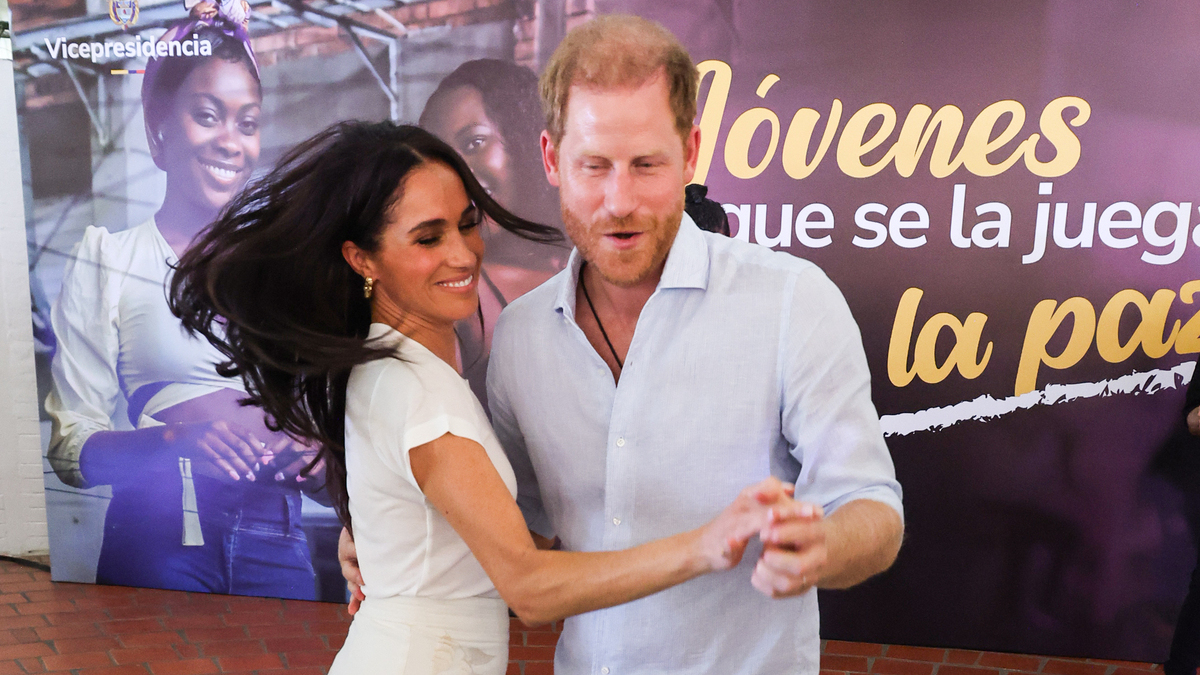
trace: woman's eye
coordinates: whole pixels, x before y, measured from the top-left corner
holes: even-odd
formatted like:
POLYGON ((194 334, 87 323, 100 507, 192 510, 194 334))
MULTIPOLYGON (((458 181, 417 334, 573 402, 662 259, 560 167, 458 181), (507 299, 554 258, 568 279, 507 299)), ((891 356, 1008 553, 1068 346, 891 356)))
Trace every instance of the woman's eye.
POLYGON ((240 121, 238 126, 239 130, 243 135, 252 136, 258 133, 260 126, 258 119, 246 119, 241 121, 240 121))
POLYGON ((199 110, 192 113, 193 120, 201 126, 210 128, 216 126, 220 120, 214 112, 206 110, 199 110))
POLYGON ((430 247, 436 245, 440 240, 440 236, 429 236, 418 239, 416 243, 421 246, 430 247))

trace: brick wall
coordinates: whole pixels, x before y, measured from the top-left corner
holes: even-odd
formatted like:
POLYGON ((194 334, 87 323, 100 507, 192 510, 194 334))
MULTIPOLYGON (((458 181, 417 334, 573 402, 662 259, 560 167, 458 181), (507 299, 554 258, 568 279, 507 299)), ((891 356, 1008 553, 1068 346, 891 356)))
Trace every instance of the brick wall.
MULTIPOLYGON (((497 21, 518 19, 522 3, 511 0, 432 0, 428 2, 410 4, 385 11, 410 30, 438 26, 456 27, 497 21)), ((331 55, 352 49, 350 43, 341 36, 338 29, 318 26, 309 26, 256 37, 253 44, 261 66, 267 67, 279 61, 331 55)), ((374 13, 353 14, 355 20, 395 33, 397 29, 392 23, 374 13)), ((261 12, 268 16, 285 10, 263 7, 261 12)))
POLYGON ((59 20, 83 16, 86 10, 86 0, 9 0, 9 5, 13 18, 12 22, 17 30, 29 29, 59 20))
POLYGON ((552 675, 555 648, 562 628, 562 622, 558 621, 548 625, 532 628, 526 626, 516 619, 511 619, 508 675, 552 675))
MULTIPOLYGON (((49 582, 49 574, 0 561, 0 675, 70 671, 86 675, 199 675, 225 673, 294 673, 298 675, 323 675, 343 643, 350 621, 343 605, 49 582)), ((821 675, 1161 675, 1161 668, 1152 664, 850 642, 822 641, 821 675)), ((531 629, 514 620, 511 626, 509 675, 551 675, 561 623, 531 629)))

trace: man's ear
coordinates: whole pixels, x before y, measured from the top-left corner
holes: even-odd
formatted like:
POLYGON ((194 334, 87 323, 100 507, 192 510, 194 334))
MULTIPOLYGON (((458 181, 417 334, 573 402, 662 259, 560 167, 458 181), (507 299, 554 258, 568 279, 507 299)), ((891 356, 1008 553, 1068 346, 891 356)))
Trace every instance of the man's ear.
POLYGON ((343 257, 350 266, 356 273, 365 278, 370 277, 374 279, 373 266, 367 252, 349 240, 344 241, 341 249, 343 257))
POLYGON ((684 149, 685 153, 684 180, 685 184, 691 183, 697 168, 701 138, 699 126, 693 125, 691 130, 687 137, 684 149))
POLYGON ((543 165, 548 182, 555 187, 560 187, 560 182, 558 173, 559 169, 557 150, 548 132, 543 130, 540 136, 540 142, 543 165))

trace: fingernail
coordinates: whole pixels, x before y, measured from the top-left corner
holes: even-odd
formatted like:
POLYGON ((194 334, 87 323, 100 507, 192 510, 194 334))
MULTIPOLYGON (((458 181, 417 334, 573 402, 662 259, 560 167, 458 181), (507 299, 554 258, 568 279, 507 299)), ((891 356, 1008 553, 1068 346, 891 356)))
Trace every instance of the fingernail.
POLYGON ((231 469, 227 472, 231 477, 234 480, 240 480, 240 475, 235 471, 231 469))
POLYGON ((261 464, 267 464, 271 463, 274 459, 273 453, 265 453, 261 458, 261 464))
POLYGON ((302 475, 297 475, 296 479, 296 482, 303 482, 307 479, 302 475))
POLYGON ((275 481, 280 482, 284 480, 284 474, 281 472, 279 472, 275 474, 275 481))
POLYGON ((245 477, 248 481, 253 482, 256 480, 255 476, 253 472, 248 472, 245 476, 245 477))

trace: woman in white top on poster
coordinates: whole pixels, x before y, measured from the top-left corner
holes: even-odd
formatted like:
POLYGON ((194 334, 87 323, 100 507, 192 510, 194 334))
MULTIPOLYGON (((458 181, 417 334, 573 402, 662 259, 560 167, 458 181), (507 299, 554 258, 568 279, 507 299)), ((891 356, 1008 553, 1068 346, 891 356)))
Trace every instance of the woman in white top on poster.
POLYGON ((791 510, 786 487, 772 479, 746 489, 733 504, 704 527, 626 550, 589 553, 537 549, 516 504, 514 475, 477 399, 459 373, 454 324, 478 311, 478 277, 485 247, 478 228, 485 214, 503 229, 538 240, 558 237, 557 231, 513 217, 490 197, 451 147, 420 128, 361 122, 337 124, 294 149, 272 173, 246 190, 182 260, 171 291, 172 306, 188 329, 204 334, 230 359, 225 368, 244 377, 249 401, 266 409, 275 426, 321 447, 336 508, 355 533, 366 596, 330 672, 336 675, 463 673, 500 674, 507 669, 508 605, 526 622, 542 622, 633 600, 699 575, 736 565, 747 543, 777 512, 791 510))
POLYGON ((198 3, 191 18, 170 27, 160 40, 208 45, 199 55, 177 55, 150 59, 144 76, 142 98, 147 138, 153 162, 167 174, 163 204, 151 220, 120 232, 90 226, 65 271, 61 294, 51 316, 58 347, 52 363, 53 389, 45 405, 53 424, 48 460, 63 483, 78 487, 112 485, 96 579, 100 583, 314 600, 314 575, 300 519, 301 490, 317 492, 324 479, 299 474, 316 452, 266 427, 262 410, 238 404, 245 394, 240 379, 221 376, 215 369, 222 356, 208 342, 186 334, 167 306, 166 291, 172 265, 245 184, 258 161, 261 94, 259 71, 243 21, 220 14, 211 3, 198 3), (124 402, 132 429, 114 424, 124 402))

